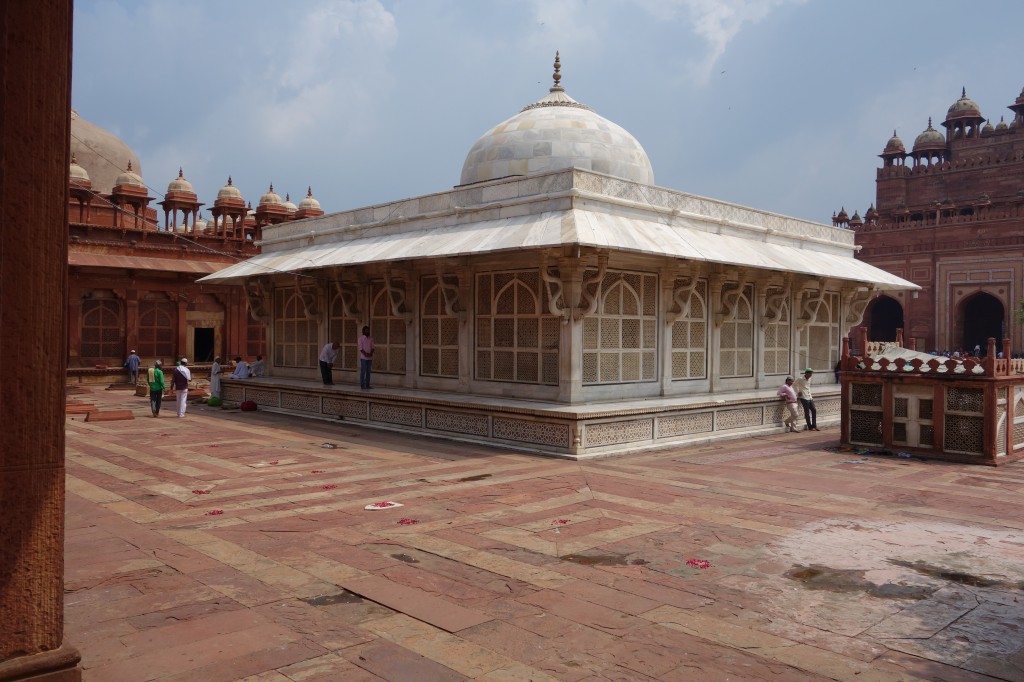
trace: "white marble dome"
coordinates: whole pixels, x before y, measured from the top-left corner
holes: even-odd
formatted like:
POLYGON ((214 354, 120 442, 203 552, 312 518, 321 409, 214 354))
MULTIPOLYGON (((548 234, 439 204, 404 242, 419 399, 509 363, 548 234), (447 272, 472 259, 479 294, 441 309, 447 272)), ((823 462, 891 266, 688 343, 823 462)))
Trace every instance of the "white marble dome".
POLYGON ((648 156, 641 145, 628 131, 595 113, 566 94, 559 83, 558 62, 556 57, 555 83, 547 96, 491 129, 478 139, 469 152, 463 166, 460 183, 464 185, 520 175, 526 175, 575 167, 593 171, 645 184, 654 184, 654 175, 648 156))
POLYGON ((167 193, 176 192, 183 192, 194 193, 194 189, 192 185, 183 175, 183 169, 179 167, 179 175, 168 184, 167 193))
POLYGON ((218 191, 217 198, 219 200, 243 200, 243 196, 239 189, 233 185, 233 181, 230 175, 226 184, 218 191))
POLYGON ((69 181, 76 184, 85 185, 91 185, 91 181, 88 173, 86 169, 77 163, 77 156, 73 151, 69 169, 69 181))
POLYGON ((280 196, 274 192, 273 186, 271 182, 268 192, 262 195, 259 201, 259 205, 282 205, 282 201, 280 196))
POLYGON ((145 187, 144 182, 139 174, 134 171, 131 159, 128 159, 127 168, 120 174, 116 178, 114 182, 114 186, 131 186, 140 188, 145 187))
POLYGON ((309 187, 306 196, 301 201, 298 206, 299 209, 310 210, 321 210, 321 206, 318 200, 314 198, 311 191, 311 187, 309 187))

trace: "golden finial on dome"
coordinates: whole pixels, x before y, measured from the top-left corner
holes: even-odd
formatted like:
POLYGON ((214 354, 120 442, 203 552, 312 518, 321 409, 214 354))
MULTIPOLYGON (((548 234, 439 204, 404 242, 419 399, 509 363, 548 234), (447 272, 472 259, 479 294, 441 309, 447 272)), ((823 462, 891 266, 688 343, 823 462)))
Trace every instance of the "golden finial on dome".
POLYGON ((179 178, 183 178, 183 168, 181 167, 179 167, 179 178))
POLYGON ((312 197, 313 195, 312 196, 311 186, 308 186, 307 191, 307 197, 312 197))
POLYGON ((129 158, 126 171, 128 172, 132 172, 133 171, 132 164, 131 160, 129 158))
POLYGON ((560 83, 561 78, 560 69, 560 56, 559 51, 556 51, 556 55, 554 63, 554 70, 553 77, 554 83, 551 89, 552 92, 557 91, 564 91, 564 89, 560 83))

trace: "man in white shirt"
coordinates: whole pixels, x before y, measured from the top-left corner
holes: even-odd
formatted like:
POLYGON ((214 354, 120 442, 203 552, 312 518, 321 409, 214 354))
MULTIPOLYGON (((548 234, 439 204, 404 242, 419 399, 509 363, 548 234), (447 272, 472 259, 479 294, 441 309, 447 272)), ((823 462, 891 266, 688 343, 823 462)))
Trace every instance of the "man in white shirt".
POLYGON ((784 402, 786 413, 784 421, 786 432, 797 432, 795 425, 798 419, 797 402, 797 396, 793 386, 794 381, 792 377, 787 377, 784 383, 777 392, 778 397, 784 402))
POLYGON ((804 409, 804 413, 806 424, 805 431, 819 431, 816 424, 816 408, 813 399, 811 383, 813 368, 806 368, 803 377, 794 381, 794 386, 799 400, 804 409))
POLYGON ((328 342, 322 349, 319 358, 319 364, 323 382, 324 385, 333 385, 333 376, 332 371, 333 365, 336 360, 340 346, 339 342, 328 342))
POLYGON ((187 407, 187 399, 189 384, 191 380, 191 372, 187 365, 188 361, 187 358, 182 358, 179 363, 174 369, 172 373, 172 385, 175 389, 176 395, 177 417, 184 418, 187 407))
POLYGON ((266 372, 266 362, 263 360, 262 355, 257 355, 256 361, 250 365, 250 375, 253 377, 260 378, 265 376, 266 372))

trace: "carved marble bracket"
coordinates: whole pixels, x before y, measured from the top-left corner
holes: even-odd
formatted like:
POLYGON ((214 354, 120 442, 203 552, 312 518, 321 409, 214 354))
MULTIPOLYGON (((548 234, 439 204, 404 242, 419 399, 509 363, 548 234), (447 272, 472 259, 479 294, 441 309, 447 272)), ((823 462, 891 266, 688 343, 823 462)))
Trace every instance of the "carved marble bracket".
POLYGON ((673 284, 672 299, 677 310, 669 311, 666 317, 666 324, 671 325, 680 319, 689 317, 690 313, 692 296, 700 282, 700 277, 701 273, 698 265, 690 275, 681 279, 674 279, 673 284))
POLYGON ((334 280, 333 284, 341 304, 343 313, 346 318, 360 321, 360 312, 357 305, 358 298, 355 292, 340 281, 334 280))
POLYGON ((243 289, 246 295, 249 307, 250 313, 255 320, 264 324, 268 324, 271 320, 271 299, 270 292, 261 278, 253 278, 245 281, 243 289))
POLYGON ((844 304, 847 311, 846 322, 848 325, 855 326, 860 323, 864 315, 865 310, 875 293, 875 285, 870 285, 865 289, 853 289, 846 293, 844 304))
POLYGON ((314 284, 303 283, 302 279, 298 274, 295 278, 295 284, 297 292, 302 302, 305 316, 309 320, 318 320, 320 316, 318 301, 318 287, 314 284))
POLYGON ((405 289, 393 286, 391 282, 392 277, 390 269, 386 269, 384 275, 384 284, 388 293, 388 297, 391 307, 393 316, 404 319, 407 324, 411 324, 414 315, 406 309, 406 293, 405 289))
POLYGON ((598 253, 598 269, 596 273, 589 277, 584 277, 581 288, 581 298, 586 301, 586 308, 579 306, 574 309, 573 320, 581 320, 595 313, 597 309, 601 297, 602 283, 607 271, 608 254, 605 250, 598 253), (590 292, 590 287, 596 285, 593 295, 590 292))
POLYGON ((547 295, 547 305, 549 314, 563 319, 563 323, 568 322, 571 314, 569 308, 564 308, 560 305, 560 301, 562 294, 564 288, 560 277, 551 274, 547 260, 547 253, 544 258, 539 271, 540 277, 545 284, 544 288, 547 295))
POLYGON ((817 283, 817 288, 809 288, 804 290, 801 295, 799 308, 800 314, 795 321, 797 330, 802 331, 810 324, 817 321, 818 314, 826 296, 825 283, 825 279, 819 279, 817 283))
POLYGON ((439 269, 436 273, 439 288, 444 298, 446 316, 457 318, 460 322, 464 322, 467 317, 465 309, 460 300, 460 287, 458 283, 460 281, 458 273, 445 273, 439 269), (449 283, 446 279, 448 277, 454 277, 457 283, 453 284, 449 283))
POLYGON ((548 313, 562 318, 564 324, 570 320, 579 321, 595 313, 599 305, 603 280, 607 272, 608 256, 607 251, 599 251, 598 256, 597 272, 586 278, 583 273, 588 265, 580 259, 560 258, 557 267, 558 275, 552 274, 546 252, 539 273, 541 278, 545 283, 545 290, 548 295, 548 313))
POLYGON ((792 286, 792 275, 786 275, 781 286, 781 290, 775 293, 770 293, 765 297, 764 310, 764 314, 761 319, 761 328, 764 329, 770 324, 778 323, 782 318, 783 313, 791 296, 792 286))
POLYGON ((720 298, 721 302, 719 310, 714 316, 715 326, 719 327, 726 322, 730 322, 734 320, 737 313, 738 303, 746 283, 744 270, 739 270, 736 282, 727 282, 722 285, 720 298))

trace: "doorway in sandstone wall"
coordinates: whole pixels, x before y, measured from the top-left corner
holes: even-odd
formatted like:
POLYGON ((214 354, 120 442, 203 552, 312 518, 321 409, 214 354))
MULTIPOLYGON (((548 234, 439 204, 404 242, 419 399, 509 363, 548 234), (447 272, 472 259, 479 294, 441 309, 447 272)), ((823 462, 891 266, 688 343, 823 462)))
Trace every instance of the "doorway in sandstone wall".
POLYGON ((1003 303, 991 294, 980 292, 962 301, 961 307, 963 324, 960 337, 963 348, 969 351, 973 349, 975 345, 980 345, 984 351, 987 346, 987 338, 996 338, 997 346, 1001 347, 1001 341, 1005 333, 1005 309, 1003 303))
POLYGON ((194 362, 210 362, 214 359, 215 349, 215 329, 212 327, 195 327, 193 339, 194 357, 194 362))

